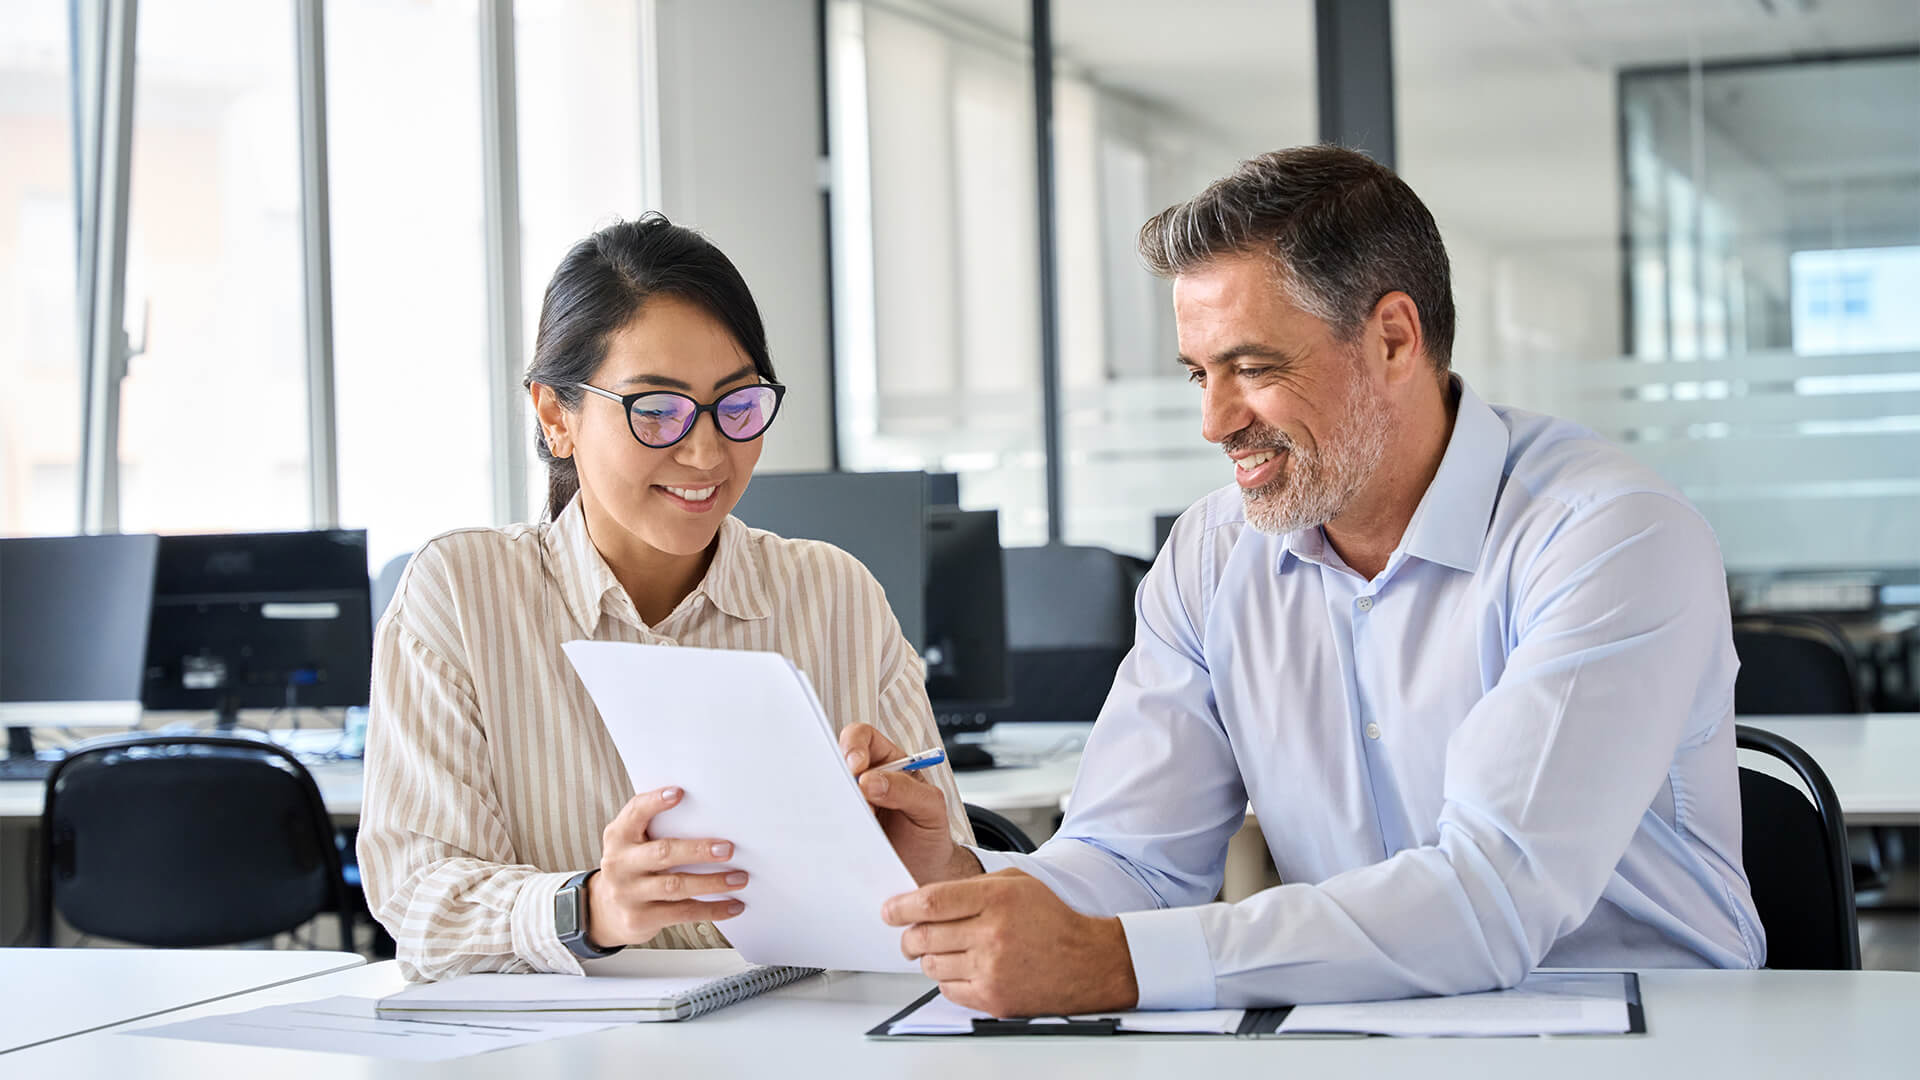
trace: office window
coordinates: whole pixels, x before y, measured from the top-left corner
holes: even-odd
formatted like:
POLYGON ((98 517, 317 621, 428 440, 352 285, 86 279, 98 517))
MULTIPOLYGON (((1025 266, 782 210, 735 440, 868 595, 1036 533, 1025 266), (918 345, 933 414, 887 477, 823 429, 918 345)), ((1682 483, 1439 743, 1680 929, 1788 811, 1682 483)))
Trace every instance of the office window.
MULTIPOLYGON (((644 204, 641 30, 637 0, 555 0, 515 5, 516 59, 525 360, 532 359, 544 289, 562 258, 574 243, 617 219, 632 219, 651 207, 644 204)), ((537 520, 545 508, 546 468, 535 458, 531 425, 512 451, 527 473, 526 491, 531 505, 522 512, 537 520)))
POLYGON ((6 164, 0 168, 0 384, 7 388, 0 396, 0 534, 61 534, 77 531, 83 372, 77 350, 75 298, 75 217, 66 0, 26 0, 10 5, 0 27, 0 143, 6 164))
POLYGON ((1393 9, 1401 173, 1433 209, 1452 256, 1459 327, 1453 362, 1486 398, 1573 417, 1618 440, 1680 487, 1713 524, 1731 572, 1911 566, 1920 542, 1920 403, 1920 338, 1909 310, 1920 223, 1920 55, 1920 8, 1846 0, 1778 13, 1735 5, 1690 7, 1664 22, 1592 5, 1528 4, 1528 19, 1516 20, 1499 0, 1423 0, 1393 9))
POLYGON ((901 4, 830 0, 828 7, 829 130, 832 144, 835 354, 842 467, 857 470, 918 468, 959 473, 962 505, 1000 509, 1003 540, 1012 544, 1043 543, 1047 531, 1041 425, 1037 199, 1031 59, 1025 3, 1018 0, 901 4))
POLYGON ((122 388, 119 446, 121 528, 127 531, 196 531, 303 528, 310 520, 300 249, 298 139, 291 6, 238 0, 153 0, 140 6, 136 38, 126 303, 131 358, 122 388))
POLYGON ((1171 285, 1153 278, 1140 264, 1135 239, 1148 217, 1192 196, 1257 153, 1315 141, 1317 121, 1312 3, 1307 0, 1255 4, 1226 0, 1184 4, 1177 20, 1147 9, 1117 9, 1101 0, 1056 0, 1053 6, 1055 57, 1054 122, 1065 540, 1148 556, 1154 552, 1154 515, 1177 512, 1232 478, 1225 456, 1201 437, 1200 396, 1178 364, 1171 285))
POLYGON ((490 404, 488 381, 478 25, 474 0, 330 0, 326 9, 326 39, 338 452, 342 525, 368 529, 372 568, 449 528, 492 523, 490 404))

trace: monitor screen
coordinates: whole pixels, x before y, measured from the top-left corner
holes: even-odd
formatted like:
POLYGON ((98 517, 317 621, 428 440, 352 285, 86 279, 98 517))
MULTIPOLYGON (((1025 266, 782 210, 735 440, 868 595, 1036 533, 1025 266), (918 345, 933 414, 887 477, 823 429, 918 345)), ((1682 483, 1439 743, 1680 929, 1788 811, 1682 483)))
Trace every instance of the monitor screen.
POLYGON ((143 699, 149 710, 217 710, 228 724, 239 708, 328 707, 368 704, 372 643, 366 538, 363 530, 327 530, 306 532, 162 536, 148 639, 143 699))
POLYGON ((821 540, 837 546, 859 560, 880 583, 905 636, 917 651, 924 651, 925 527, 929 483, 921 472, 860 473, 852 472, 756 474, 732 513, 744 523, 789 538, 821 540))
POLYGON ((927 663, 927 691, 937 713, 952 710, 957 706, 997 703, 1007 698, 1007 623, 1004 578, 997 511, 943 508, 930 511, 927 522, 927 644, 922 653, 927 663))
POLYGON ((96 725, 133 726, 138 720, 158 538, 151 535, 104 534, 87 536, 0 539, 0 724, 19 727, 96 725))

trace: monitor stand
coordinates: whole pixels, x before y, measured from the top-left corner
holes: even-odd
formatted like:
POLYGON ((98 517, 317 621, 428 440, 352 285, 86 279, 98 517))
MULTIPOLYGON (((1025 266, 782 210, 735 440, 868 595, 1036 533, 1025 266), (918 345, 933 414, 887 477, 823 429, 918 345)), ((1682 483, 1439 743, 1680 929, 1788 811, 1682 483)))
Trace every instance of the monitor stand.
POLYGON ((21 759, 33 759, 36 755, 31 728, 22 726, 10 726, 7 730, 7 757, 21 759))

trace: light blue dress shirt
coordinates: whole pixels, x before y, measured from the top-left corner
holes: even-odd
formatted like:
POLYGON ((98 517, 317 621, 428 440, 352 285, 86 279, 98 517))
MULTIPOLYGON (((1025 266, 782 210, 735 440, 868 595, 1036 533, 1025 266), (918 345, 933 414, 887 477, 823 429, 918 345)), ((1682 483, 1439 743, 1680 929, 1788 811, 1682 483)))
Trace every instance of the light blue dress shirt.
POLYGON ((1236 486, 1216 491, 1181 516, 1137 596, 1137 638, 1089 739, 1062 829, 1034 855, 978 852, 987 871, 1013 866, 1036 876, 1076 910, 1122 918, 1144 1008, 1209 1008, 1459 993, 1511 986, 1536 966, 1758 967, 1765 945, 1743 867, 1733 716, 1734 657, 1722 560, 1711 528, 1677 492, 1614 445, 1570 422, 1486 404, 1461 382, 1457 418, 1440 467, 1386 568, 1370 582, 1346 566, 1318 528, 1272 537, 1248 526, 1236 486), (1227 850, 1250 801, 1283 884, 1234 904, 1216 903, 1227 850))

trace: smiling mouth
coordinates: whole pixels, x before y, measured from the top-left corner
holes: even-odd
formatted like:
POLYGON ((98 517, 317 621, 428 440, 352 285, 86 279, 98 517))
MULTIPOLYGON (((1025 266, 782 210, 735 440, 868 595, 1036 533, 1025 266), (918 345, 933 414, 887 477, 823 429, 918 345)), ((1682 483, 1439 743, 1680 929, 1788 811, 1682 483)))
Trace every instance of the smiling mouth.
POLYGON ((662 489, 688 502, 704 502, 710 499, 718 489, 717 485, 698 488, 677 487, 661 485, 662 489))
POLYGON ((1242 472, 1251 472, 1279 455, 1282 451, 1276 450, 1267 450, 1257 452, 1235 460, 1235 468, 1242 472))

